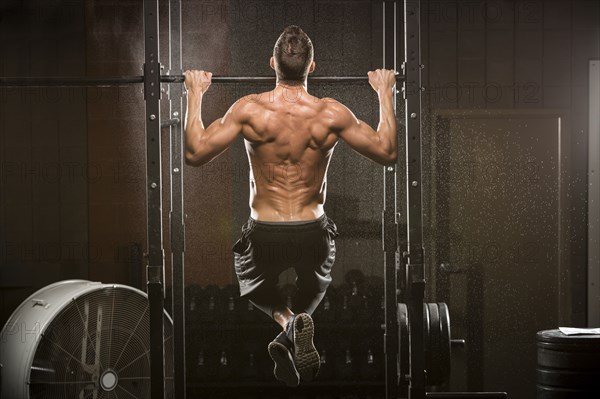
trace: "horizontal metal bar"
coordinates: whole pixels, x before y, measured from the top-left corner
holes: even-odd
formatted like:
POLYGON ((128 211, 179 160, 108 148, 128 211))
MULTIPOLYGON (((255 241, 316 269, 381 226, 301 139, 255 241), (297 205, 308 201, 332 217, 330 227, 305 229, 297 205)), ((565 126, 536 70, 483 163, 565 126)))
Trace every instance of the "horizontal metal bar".
MULTIPOLYGON (((99 78, 77 77, 0 77, 0 87, 103 87, 122 86, 136 84, 141 84, 145 81, 143 76, 128 76, 124 77, 109 77, 99 78)), ((275 76, 212 76, 212 82, 217 83, 264 83, 271 84, 275 82, 275 76)), ((368 82, 368 75, 363 76, 309 76, 308 82, 313 83, 364 83, 368 82)), ((183 83, 185 79, 185 75, 162 75, 160 79, 162 83, 183 83)), ((397 74, 397 81, 402 81, 404 77, 397 74)))
POLYGON ((161 128, 164 128, 172 126, 177 125, 180 123, 180 119, 178 118, 171 118, 173 119, 169 119, 161 121, 161 128))
MULTIPOLYGON (((217 76, 213 75, 211 80, 215 83, 275 83, 275 76, 217 76)), ((345 83, 368 82, 368 75, 362 76, 308 76, 308 83, 345 83)), ((166 83, 182 83, 185 79, 185 75, 175 75, 171 76, 167 75, 163 75, 161 78, 161 82, 166 83)), ((403 81, 403 76, 397 74, 397 81, 403 81)))
POLYGON ((0 87, 89 87, 102 87, 121 86, 133 84, 140 84, 144 81, 143 76, 128 76, 126 77, 100 77, 102 78, 86 77, 0 77, 0 87))

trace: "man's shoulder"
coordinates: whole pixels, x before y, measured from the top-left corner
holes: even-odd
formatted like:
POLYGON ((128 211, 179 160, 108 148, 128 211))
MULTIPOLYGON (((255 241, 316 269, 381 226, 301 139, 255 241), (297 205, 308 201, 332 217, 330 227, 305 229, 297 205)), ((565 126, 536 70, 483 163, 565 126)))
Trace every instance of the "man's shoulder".
POLYGON ((249 94, 240 98, 233 104, 231 108, 231 112, 242 118, 247 117, 257 110, 263 106, 260 101, 260 94, 249 94))
POLYGON ((336 99, 329 97, 325 97, 320 100, 324 106, 327 112, 331 114, 331 116, 342 118, 349 113, 349 109, 342 103, 336 99))
POLYGON ((235 103, 236 106, 240 107, 244 107, 250 105, 255 105, 260 102, 261 94, 264 94, 262 93, 252 93, 254 94, 249 94, 242 97, 238 99, 235 103))
POLYGON ((325 104, 338 104, 340 103, 339 100, 336 99, 331 97, 324 97, 319 99, 319 101, 323 102, 325 104))

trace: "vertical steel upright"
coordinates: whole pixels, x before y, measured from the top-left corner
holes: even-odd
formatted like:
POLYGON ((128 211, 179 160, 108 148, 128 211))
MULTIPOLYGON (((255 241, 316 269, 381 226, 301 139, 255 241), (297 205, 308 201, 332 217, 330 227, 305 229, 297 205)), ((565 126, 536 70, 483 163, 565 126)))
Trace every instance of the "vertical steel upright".
MULTIPOLYGON (((397 268, 399 256, 397 204, 397 165, 384 166, 384 200, 382 216, 382 239, 384 258, 384 278, 385 314, 384 337, 386 399, 396 399, 398 395, 399 369, 398 357, 399 349, 399 334, 397 312, 398 297, 397 292, 397 268)), ((383 0, 383 68, 397 70, 396 45, 397 30, 396 25, 396 1, 383 0)), ((394 110, 396 110, 396 87, 394 87, 394 110)))
MULTIPOLYGON (((184 264, 185 238, 183 188, 183 149, 182 122, 171 124, 170 131, 170 195, 170 242, 172 266, 172 293, 174 333, 174 397, 178 399, 185 399, 186 393, 185 317, 185 283, 184 264)), ((181 0, 169 0, 169 75, 182 75, 182 35, 181 0)), ((168 92, 170 116, 173 120, 183 120, 182 103, 183 87, 181 83, 169 84, 168 92)))
POLYGON ((423 306, 425 285, 422 210, 421 131, 421 75, 420 22, 420 0, 404 0, 404 9, 405 39, 404 73, 405 77, 404 90, 406 121, 406 189, 407 197, 406 201, 407 221, 407 246, 403 260, 406 264, 406 294, 409 322, 409 348, 410 363, 408 397, 412 399, 424 399, 426 395, 425 386, 423 324, 424 311, 423 306))
POLYGON ((159 59, 158 14, 158 0, 143 0, 144 20, 145 52, 144 75, 144 88, 146 133, 147 217, 147 289, 149 300, 150 330, 150 353, 151 399, 164 399, 164 315, 164 261, 162 221, 161 140, 160 96, 160 79, 161 71, 159 59))

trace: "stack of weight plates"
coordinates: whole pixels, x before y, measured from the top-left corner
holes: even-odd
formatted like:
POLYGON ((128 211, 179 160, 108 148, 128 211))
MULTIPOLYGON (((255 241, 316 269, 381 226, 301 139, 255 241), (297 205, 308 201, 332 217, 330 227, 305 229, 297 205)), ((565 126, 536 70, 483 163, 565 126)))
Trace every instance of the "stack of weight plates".
POLYGON ((579 399, 600 398, 600 335, 579 335, 567 336, 558 330, 546 330, 537 333, 537 399, 579 399))

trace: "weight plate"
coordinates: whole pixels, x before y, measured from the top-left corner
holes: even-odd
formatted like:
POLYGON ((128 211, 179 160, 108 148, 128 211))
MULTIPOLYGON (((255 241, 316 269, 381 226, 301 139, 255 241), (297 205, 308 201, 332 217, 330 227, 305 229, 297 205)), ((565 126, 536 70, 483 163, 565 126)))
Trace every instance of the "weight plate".
POLYGON ((429 355, 427 359, 426 368, 428 372, 427 375, 427 385, 433 386, 434 385, 438 385, 442 382, 443 378, 440 368, 439 361, 439 357, 441 333, 440 324, 439 309, 437 303, 428 303, 427 306, 429 313, 429 355))
POLYGON ((424 362, 426 373, 426 378, 428 371, 428 366, 431 362, 431 358, 432 354, 431 352, 430 333, 430 314, 428 304, 424 303, 423 306, 423 340, 424 358, 424 362))
POLYGON ((451 370, 451 342, 450 319, 449 310, 446 303, 438 303, 441 333, 439 357, 440 365, 443 375, 442 381, 445 382, 449 381, 451 370))
POLYGON ((409 372, 409 343, 408 320, 408 313, 406 304, 402 303, 398 303, 398 315, 399 337, 399 368, 400 376, 399 380, 401 386, 407 386, 408 382, 405 377, 409 372))

